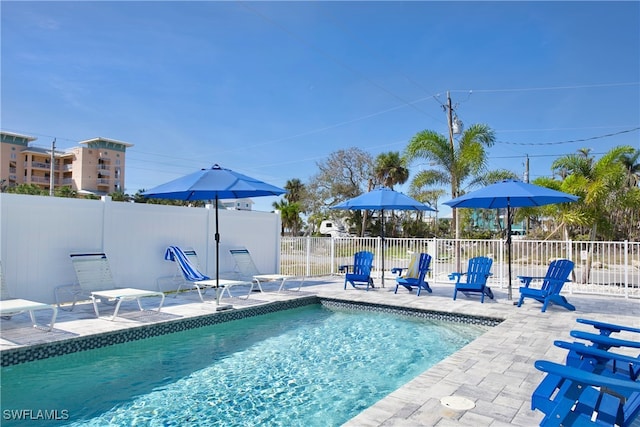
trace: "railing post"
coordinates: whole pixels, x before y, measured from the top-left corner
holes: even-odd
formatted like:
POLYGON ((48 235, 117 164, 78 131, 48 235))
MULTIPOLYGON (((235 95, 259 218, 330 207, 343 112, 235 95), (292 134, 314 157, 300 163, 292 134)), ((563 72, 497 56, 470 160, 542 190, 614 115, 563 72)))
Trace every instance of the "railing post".
MULTIPOLYGON (((381 251, 382 245, 381 246, 382 239, 379 235, 376 239, 376 252, 378 261, 376 262, 378 274, 378 278, 382 277, 381 272, 383 275, 383 271, 381 269, 381 264, 380 262, 382 259, 381 251)), ((384 283, 382 283, 382 287, 384 287, 384 283)))
MULTIPOLYGON (((573 260, 573 248, 571 239, 567 239, 567 253, 568 259, 573 260)), ((573 295, 573 287, 572 282, 569 282, 570 286, 569 287, 569 293, 573 295)), ((574 268, 573 274, 575 278, 575 266, 574 268)), ((578 265, 577 261, 574 265, 578 265)))
POLYGON ((306 250, 305 273, 305 277, 310 277, 311 275, 311 236, 307 235, 306 238, 305 242, 306 250))
POLYGON ((437 278, 439 263, 437 262, 438 258, 438 250, 437 238, 435 238, 435 237, 431 239, 431 243, 429 248, 429 242, 427 252, 431 252, 432 258, 431 264, 432 266, 431 270, 433 279, 435 282, 436 276, 437 278))
POLYGON ((628 240, 624 240, 624 277, 625 287, 624 289, 625 299, 629 299, 629 281, 630 265, 628 257, 628 240))

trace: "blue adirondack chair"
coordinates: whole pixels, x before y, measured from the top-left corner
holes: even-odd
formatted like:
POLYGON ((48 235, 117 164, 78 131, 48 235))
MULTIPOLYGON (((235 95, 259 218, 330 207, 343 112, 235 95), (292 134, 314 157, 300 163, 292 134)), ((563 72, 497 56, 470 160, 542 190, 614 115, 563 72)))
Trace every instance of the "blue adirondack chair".
POLYGON ((578 342, 569 343, 564 341, 556 340, 553 345, 570 351, 567 356, 566 363, 569 366, 579 367, 585 363, 589 364, 589 369, 596 373, 603 373, 613 377, 619 377, 636 381, 640 376, 640 357, 636 357, 612 352, 593 345, 588 345, 578 342))
POLYGON ((615 324, 592 320, 592 319, 579 318, 575 320, 579 323, 588 325, 592 326, 598 330, 600 335, 610 336, 612 332, 618 333, 622 331, 637 333, 640 333, 640 328, 628 327, 630 326, 615 324))
POLYGON ((579 367, 563 365, 547 361, 539 360, 534 364, 537 369, 547 373, 543 380, 533 393, 531 405, 532 410, 538 409, 546 415, 539 425, 544 426, 596 425, 607 426, 617 425, 623 427, 630 426, 640 414, 640 382, 625 378, 611 376, 592 372, 585 368, 589 364, 584 364, 579 367))
POLYGON ((394 293, 397 293, 399 285, 407 288, 410 292, 415 286, 417 289, 417 295, 418 297, 423 289, 430 293, 433 292, 425 278, 429 268, 432 257, 428 254, 424 253, 413 253, 408 268, 397 267, 393 268, 391 272, 400 276, 396 277, 396 287, 394 293), (403 270, 407 270, 405 275, 401 275, 403 270))
POLYGON ((569 332, 572 337, 581 339, 587 342, 576 342, 554 341, 555 346, 568 350, 565 366, 545 361, 536 361, 535 367, 547 373, 532 395, 531 408, 539 410, 546 415, 540 425, 611 425, 628 426, 640 413, 640 356, 636 357, 607 351, 613 347, 640 348, 640 342, 612 338, 609 334, 624 331, 634 333, 640 332, 638 328, 601 322, 588 319, 576 319, 579 323, 589 325, 599 330, 600 334, 596 334, 575 330, 569 332))
POLYGON ((562 306, 571 311, 575 311, 575 306, 569 303, 565 297, 560 294, 561 290, 565 283, 569 281, 569 276, 574 267, 574 263, 567 259, 559 259, 551 262, 545 276, 541 277, 517 276, 524 285, 520 290, 520 297, 517 306, 519 307, 522 305, 524 298, 532 298, 542 303, 542 312, 545 312, 550 303, 556 304, 562 306), (542 284, 540 289, 530 287, 531 282, 535 280, 542 280, 542 284))
POLYGON ((455 287, 453 296, 453 300, 456 300, 458 290, 468 296, 473 293, 479 293, 481 296, 481 301, 483 304, 485 295, 493 300, 494 296, 491 290, 487 285, 487 280, 491 274, 492 259, 487 257, 477 257, 469 259, 468 268, 466 273, 454 272, 449 275, 450 280, 456 279, 455 287), (462 276, 466 276, 466 282, 461 282, 462 276))
POLYGON ((373 253, 366 251, 362 251, 355 253, 353 265, 341 265, 339 268, 340 271, 346 271, 344 288, 345 290, 349 282, 355 289, 357 284, 366 284, 366 291, 370 287, 374 288, 373 280, 371 277, 371 273, 373 262, 373 253), (352 271, 350 273, 349 271, 350 266, 352 271))

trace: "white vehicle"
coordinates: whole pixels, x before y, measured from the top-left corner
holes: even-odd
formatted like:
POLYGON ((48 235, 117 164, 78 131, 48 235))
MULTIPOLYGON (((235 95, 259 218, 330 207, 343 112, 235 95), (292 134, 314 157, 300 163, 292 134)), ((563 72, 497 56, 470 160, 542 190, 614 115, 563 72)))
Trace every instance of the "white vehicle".
POLYGON ((323 220, 320 226, 319 231, 321 235, 327 235, 331 237, 348 237, 350 236, 344 224, 339 220, 323 220))

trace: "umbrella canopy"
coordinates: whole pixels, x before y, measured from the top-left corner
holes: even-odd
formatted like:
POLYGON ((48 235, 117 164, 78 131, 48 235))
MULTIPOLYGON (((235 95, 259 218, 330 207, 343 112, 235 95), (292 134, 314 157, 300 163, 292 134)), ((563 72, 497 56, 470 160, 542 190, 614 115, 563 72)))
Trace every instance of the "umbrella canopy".
POLYGON ((490 209, 512 207, 532 207, 544 205, 577 201, 578 197, 573 195, 516 180, 503 180, 443 203, 453 208, 483 208, 490 209))
POLYGON ((233 199, 266 196, 276 196, 286 193, 286 190, 228 169, 223 168, 216 164, 209 169, 204 169, 158 186, 142 193, 144 197, 151 198, 189 201, 200 200, 215 200, 215 223, 216 229, 215 233, 216 247, 216 283, 219 284, 219 248, 220 240, 218 220, 218 199, 233 199))
POLYGON ((354 210, 381 210, 381 215, 382 231, 381 235, 382 241, 382 284, 384 288, 384 210, 405 210, 428 211, 436 211, 433 208, 408 196, 385 187, 382 187, 343 202, 332 207, 331 209, 354 210))
POLYGON ((231 170, 223 168, 216 164, 211 168, 201 170, 158 186, 142 193, 142 195, 149 198, 181 200, 187 201, 198 200, 233 199, 263 196, 276 196, 286 193, 286 190, 274 186, 231 170))
POLYGON ((343 202, 332 207, 331 209, 358 210, 408 210, 435 211, 435 209, 408 196, 385 187, 382 187, 343 202))
POLYGON ((508 299, 512 298, 511 277, 511 207, 533 207, 559 203, 576 202, 579 198, 573 195, 516 180, 503 180, 443 203, 453 208, 483 208, 488 209, 507 208, 507 240, 509 281, 508 286, 508 299))

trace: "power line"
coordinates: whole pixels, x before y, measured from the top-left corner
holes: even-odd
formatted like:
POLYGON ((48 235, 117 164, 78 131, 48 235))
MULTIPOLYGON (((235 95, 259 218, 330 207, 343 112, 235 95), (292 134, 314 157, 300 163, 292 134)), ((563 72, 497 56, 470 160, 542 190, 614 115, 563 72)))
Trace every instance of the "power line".
POLYGON ((640 82, 628 82, 624 83, 608 83, 602 84, 580 85, 558 86, 545 87, 523 88, 488 89, 464 89, 452 90, 449 92, 462 92, 470 94, 474 92, 479 93, 506 92, 538 91, 557 90, 576 89, 591 88, 606 87, 629 86, 639 86, 640 82))
POLYGON ((582 142, 606 138, 626 133, 634 132, 635 131, 640 130, 640 126, 635 128, 629 129, 613 133, 585 138, 564 141, 548 142, 538 143, 516 142, 500 141, 496 141, 496 143, 504 144, 517 145, 537 146, 548 145, 558 145, 578 142, 582 142))

